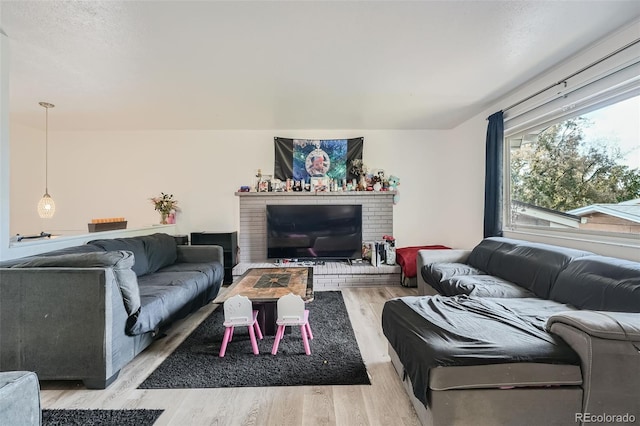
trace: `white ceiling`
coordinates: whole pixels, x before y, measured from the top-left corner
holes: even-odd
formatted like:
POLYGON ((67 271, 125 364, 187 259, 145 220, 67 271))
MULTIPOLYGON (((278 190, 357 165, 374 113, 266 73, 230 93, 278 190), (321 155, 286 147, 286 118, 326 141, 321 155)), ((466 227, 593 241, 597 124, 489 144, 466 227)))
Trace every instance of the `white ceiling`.
POLYGON ((224 129, 449 129, 478 113, 500 97, 569 56, 640 17, 640 1, 273 1, 71 1, 0 1, 0 28, 10 39, 10 108, 12 121, 39 128, 43 127, 43 112, 39 100, 57 104, 49 113, 50 130, 224 129))

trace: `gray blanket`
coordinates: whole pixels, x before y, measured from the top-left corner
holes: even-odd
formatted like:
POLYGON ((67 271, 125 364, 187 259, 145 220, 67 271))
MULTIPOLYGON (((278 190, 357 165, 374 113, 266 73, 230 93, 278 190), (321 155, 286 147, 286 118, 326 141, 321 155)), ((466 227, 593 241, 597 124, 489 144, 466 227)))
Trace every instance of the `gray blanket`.
POLYGON ((548 317, 558 312, 574 310, 570 306, 551 301, 538 299, 520 299, 476 298, 465 296, 448 297, 438 296, 405 297, 388 301, 384 306, 382 316, 383 332, 398 355, 413 385, 415 396, 425 404, 429 381, 429 369, 439 366, 459 366, 522 362, 530 362, 560 364, 579 364, 579 357, 562 339, 546 331, 545 324, 548 317))

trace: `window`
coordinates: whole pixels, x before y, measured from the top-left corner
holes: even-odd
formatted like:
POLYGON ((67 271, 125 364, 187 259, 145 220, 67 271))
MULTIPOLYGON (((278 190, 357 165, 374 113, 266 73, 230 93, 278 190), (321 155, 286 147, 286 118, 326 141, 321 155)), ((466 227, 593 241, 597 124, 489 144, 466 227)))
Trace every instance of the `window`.
POLYGON ((614 91, 584 108, 564 108, 553 118, 545 116, 541 123, 526 130, 506 131, 507 154, 505 211, 506 229, 521 228, 605 233, 620 236, 640 237, 640 97, 636 81, 623 95, 614 91))
POLYGON ((597 50, 602 56, 584 67, 585 56, 573 62, 578 68, 572 71, 567 64, 560 68, 571 73, 563 79, 558 77, 559 70, 552 71, 547 76, 552 84, 504 110, 505 158, 504 177, 503 229, 532 234, 626 245, 636 247, 640 241, 640 40, 634 32, 608 43, 609 51, 597 50))

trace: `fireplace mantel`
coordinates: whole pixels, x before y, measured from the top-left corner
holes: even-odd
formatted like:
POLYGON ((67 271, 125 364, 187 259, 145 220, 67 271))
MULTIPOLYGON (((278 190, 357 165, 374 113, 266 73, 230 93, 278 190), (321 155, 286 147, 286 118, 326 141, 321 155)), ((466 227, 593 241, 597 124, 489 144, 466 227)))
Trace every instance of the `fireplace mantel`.
POLYGON ((236 192, 235 195, 241 197, 320 197, 329 197, 338 196, 355 197, 378 196, 387 197, 395 195, 397 191, 339 191, 333 192, 323 191, 311 192, 307 191, 297 192, 292 191, 288 192, 285 191, 281 192, 236 192))

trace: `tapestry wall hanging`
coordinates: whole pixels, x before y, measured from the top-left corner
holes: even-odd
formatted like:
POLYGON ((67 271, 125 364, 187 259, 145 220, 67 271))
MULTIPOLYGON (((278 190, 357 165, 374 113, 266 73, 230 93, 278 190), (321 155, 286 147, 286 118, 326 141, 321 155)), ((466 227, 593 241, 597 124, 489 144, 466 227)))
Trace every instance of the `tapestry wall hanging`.
POLYGON ((360 178, 350 173, 351 162, 356 159, 362 159, 364 137, 348 139, 329 139, 325 140, 293 139, 275 137, 275 155, 274 178, 284 180, 291 178, 297 181, 302 180, 307 182, 313 177, 320 177, 340 181, 347 179, 360 178))

